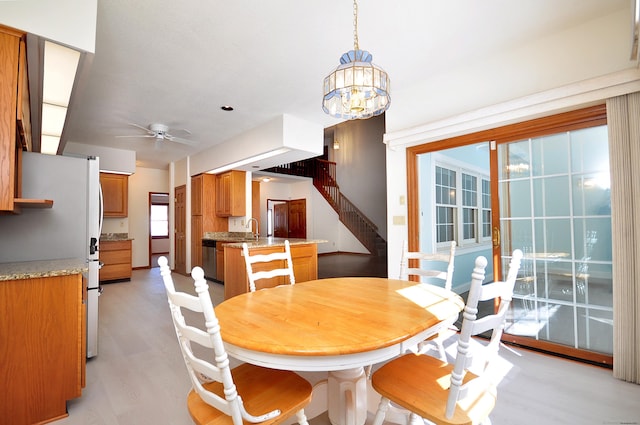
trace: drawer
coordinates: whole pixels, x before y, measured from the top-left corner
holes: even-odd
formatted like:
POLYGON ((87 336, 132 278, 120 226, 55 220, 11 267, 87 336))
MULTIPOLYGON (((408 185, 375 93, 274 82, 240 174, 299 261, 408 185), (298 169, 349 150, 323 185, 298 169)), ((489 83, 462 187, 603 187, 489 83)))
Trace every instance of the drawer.
POLYGON ((131 250, 131 240, 124 240, 122 241, 100 241, 99 248, 100 252, 110 251, 117 250, 131 250))
POLYGON ((127 263, 125 264, 130 264, 131 260, 131 251, 127 250, 122 250, 120 251, 104 251, 100 252, 99 256, 99 260, 103 262, 105 265, 127 263))
POLYGON ((128 264, 115 264, 109 265, 105 264, 99 271, 99 280, 102 281, 130 278, 131 276, 131 266, 128 264))

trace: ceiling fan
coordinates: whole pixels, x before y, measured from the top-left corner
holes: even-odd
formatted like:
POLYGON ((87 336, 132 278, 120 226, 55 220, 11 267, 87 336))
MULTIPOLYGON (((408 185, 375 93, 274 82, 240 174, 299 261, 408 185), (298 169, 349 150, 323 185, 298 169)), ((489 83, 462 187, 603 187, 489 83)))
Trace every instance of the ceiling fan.
MULTIPOLYGON (((169 127, 166 125, 158 123, 153 123, 146 127, 133 123, 129 124, 143 130, 148 134, 142 135, 121 135, 115 137, 122 138, 154 138, 159 141, 164 140, 183 144, 193 146, 197 145, 197 142, 175 136, 169 133, 169 127)), ((191 134, 190 130, 182 129, 180 131, 191 134)))

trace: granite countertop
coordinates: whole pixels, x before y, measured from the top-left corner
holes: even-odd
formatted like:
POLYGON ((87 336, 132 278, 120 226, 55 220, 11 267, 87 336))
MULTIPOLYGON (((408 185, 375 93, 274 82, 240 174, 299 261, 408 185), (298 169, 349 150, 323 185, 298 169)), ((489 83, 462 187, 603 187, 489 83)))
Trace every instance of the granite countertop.
POLYGON ((246 241, 226 244, 225 247, 230 247, 237 248, 242 247, 242 243, 246 242, 249 248, 265 247, 272 246, 284 246, 285 241, 289 240, 290 245, 314 244, 323 243, 327 242, 327 240, 313 239, 282 238, 267 237, 263 238, 262 237, 256 240, 254 239, 246 241))
POLYGON ((255 238, 251 232, 205 232, 203 238, 203 239, 208 240, 212 240, 226 242, 242 242, 246 241, 255 240, 255 238))
POLYGON ((46 260, 6 263, 0 263, 0 281, 14 280, 34 278, 38 278, 69 275, 84 273, 88 271, 86 260, 75 258, 67 258, 69 259, 46 260))
POLYGON ((102 233, 100 236, 100 240, 103 241, 119 241, 132 240, 134 239, 129 237, 128 233, 102 233))

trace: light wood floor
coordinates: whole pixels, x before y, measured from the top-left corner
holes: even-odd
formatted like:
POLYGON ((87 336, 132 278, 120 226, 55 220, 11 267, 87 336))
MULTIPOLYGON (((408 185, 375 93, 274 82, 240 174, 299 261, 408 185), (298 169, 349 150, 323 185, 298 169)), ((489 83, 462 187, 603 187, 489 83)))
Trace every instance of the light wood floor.
MULTIPOLYGON (((68 403, 69 417, 55 423, 62 425, 118 424, 123 425, 169 424, 184 425, 191 423, 185 405, 185 396, 190 387, 169 314, 166 298, 158 268, 146 270, 135 270, 131 281, 106 285, 100 300, 99 356, 87 362, 87 384, 82 397, 68 403)), ((640 386, 613 379, 610 370, 544 355, 521 349, 502 348, 501 352, 504 362, 506 375, 499 387, 498 404, 492 415, 493 425, 588 424, 640 424, 640 386)), ((193 292, 191 279, 174 273, 174 280, 178 289, 193 292)), ((210 284, 214 303, 221 302, 223 289, 221 285, 210 284)), ((312 421, 312 425, 328 425, 328 420, 325 414, 312 421)))

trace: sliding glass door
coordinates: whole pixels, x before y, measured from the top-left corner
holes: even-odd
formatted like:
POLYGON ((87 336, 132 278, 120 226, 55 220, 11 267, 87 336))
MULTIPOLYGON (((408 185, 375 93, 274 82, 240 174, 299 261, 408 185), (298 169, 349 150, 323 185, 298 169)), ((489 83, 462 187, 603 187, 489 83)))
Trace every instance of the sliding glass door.
POLYGON ((508 264, 508 258, 513 249, 519 248, 525 253, 515 291, 512 311, 505 329, 506 334, 559 344, 572 348, 611 354, 613 335, 611 231, 611 218, 607 129, 605 125, 500 144, 497 146, 500 249, 503 267, 508 264))
POLYGON ((503 338, 519 344, 599 363, 612 364, 613 329, 611 219, 608 142, 605 107, 597 106, 408 148, 408 237, 410 249, 430 252, 445 249, 451 239, 457 242, 453 289, 462 295, 467 291, 474 260, 480 254, 488 258, 487 281, 504 278, 513 249, 522 249, 524 257, 516 284, 514 298, 503 338))

